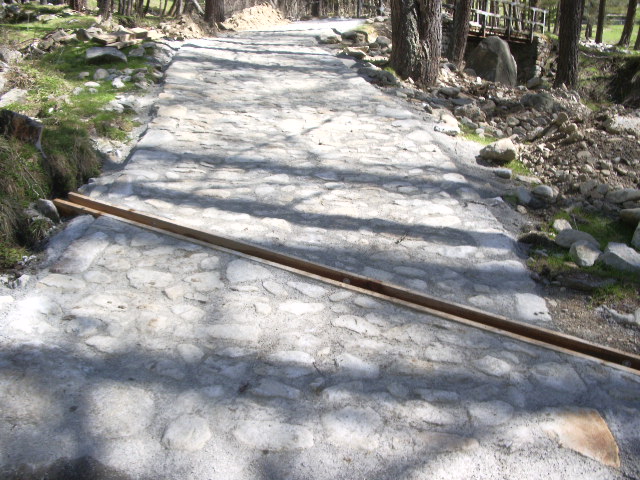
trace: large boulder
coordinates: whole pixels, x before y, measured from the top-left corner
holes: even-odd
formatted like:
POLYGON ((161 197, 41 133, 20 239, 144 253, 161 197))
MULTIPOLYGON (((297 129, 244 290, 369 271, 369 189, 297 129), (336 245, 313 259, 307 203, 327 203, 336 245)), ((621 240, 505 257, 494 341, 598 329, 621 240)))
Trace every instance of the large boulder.
POLYGON ((467 67, 473 69, 477 75, 486 80, 505 84, 511 86, 516 86, 517 82, 517 65, 507 43, 498 37, 492 36, 484 39, 471 53, 467 62, 467 67))
POLYGON ((491 161, 501 164, 505 164, 516 159, 518 155, 518 151, 517 147, 510 138, 504 138, 485 146, 480 152, 480 156, 485 159, 491 161))
POLYGON ((640 253, 625 244, 611 242, 607 247, 604 253, 601 257, 601 261, 614 269, 626 271, 640 274, 640 253))

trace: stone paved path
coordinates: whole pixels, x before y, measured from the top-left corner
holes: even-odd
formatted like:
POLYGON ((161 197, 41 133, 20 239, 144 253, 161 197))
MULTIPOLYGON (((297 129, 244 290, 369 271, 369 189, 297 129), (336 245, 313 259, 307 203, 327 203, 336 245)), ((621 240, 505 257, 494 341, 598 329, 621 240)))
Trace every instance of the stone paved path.
MULTIPOLYGON (((222 251, 211 249, 105 218, 78 217, 50 244, 42 271, 21 288, 0 293, 0 478, 34 478, 44 470, 101 466, 104 478, 195 479, 459 479, 484 478, 619 479, 640 477, 640 377, 402 308, 222 251)), ((433 135, 432 126, 399 100, 364 83, 343 64, 314 46, 310 33, 295 26, 284 32, 252 33, 186 44, 171 67, 157 117, 123 172, 100 178, 85 190, 93 196, 178 220, 186 224, 265 245, 436 294, 464 295, 467 302, 549 325, 543 301, 535 293, 508 235, 485 206, 472 179, 460 175, 449 139, 433 135)))

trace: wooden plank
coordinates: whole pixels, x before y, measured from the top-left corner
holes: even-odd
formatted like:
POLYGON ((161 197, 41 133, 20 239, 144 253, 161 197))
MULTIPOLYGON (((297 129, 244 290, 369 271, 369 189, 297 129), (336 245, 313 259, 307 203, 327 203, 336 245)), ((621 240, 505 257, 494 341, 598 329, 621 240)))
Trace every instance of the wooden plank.
POLYGON ((78 194, 69 193, 69 201, 55 200, 56 205, 64 214, 75 210, 96 216, 105 213, 203 242, 281 265, 367 291, 414 305, 427 308, 433 311, 455 317, 548 344, 616 364, 625 366, 640 372, 640 356, 592 343, 578 338, 540 327, 516 321, 464 305, 445 301, 395 285, 284 254, 265 248, 183 226, 159 217, 119 207, 78 194))

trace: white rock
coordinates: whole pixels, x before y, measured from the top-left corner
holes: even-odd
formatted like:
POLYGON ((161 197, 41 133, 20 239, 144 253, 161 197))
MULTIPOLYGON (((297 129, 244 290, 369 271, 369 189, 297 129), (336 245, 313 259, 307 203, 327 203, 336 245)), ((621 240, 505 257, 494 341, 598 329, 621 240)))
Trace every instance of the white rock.
POLYGON ((183 280, 189 285, 193 287, 198 292, 206 293, 223 287, 224 285, 220 278, 220 274, 217 272, 204 272, 188 276, 183 280))
POLYGON ((127 272, 127 277, 129 280, 132 287, 140 289, 148 287, 160 288, 164 288, 174 282, 173 275, 167 272, 163 272, 149 269, 134 269, 127 272))
POLYGON ((152 395, 142 388, 115 382, 104 381, 88 391, 85 396, 87 403, 83 421, 85 426, 89 432, 97 437, 112 438, 128 437, 140 432, 149 426, 155 414, 155 405, 152 395))
POLYGON ((270 293, 276 296, 287 296, 288 294, 286 290, 283 286, 276 282, 271 280, 265 280, 263 283, 263 287, 270 293))
POLYGON ((377 432, 383 422, 379 414, 370 408, 364 408, 346 407, 340 410, 326 414, 322 416, 322 423, 328 434, 328 440, 332 443, 339 446, 350 448, 357 448, 371 451, 376 449, 379 443, 377 432))
POLYGON ((473 365, 479 370, 489 375, 496 376, 502 376, 508 374, 512 369, 511 365, 507 362, 498 358, 488 355, 477 361, 473 365))
POLYGON ((611 267, 617 269, 636 273, 640 273, 640 253, 624 244, 620 243, 610 242, 606 248, 604 254, 599 258, 602 262, 611 267))
POLYGON ((214 338, 244 342, 257 342, 260 336, 261 331, 260 328, 254 325, 234 324, 219 324, 211 326, 207 329, 207 333, 214 338))
POLYGON ((233 433, 237 440, 258 450, 279 451, 305 449, 313 447, 314 443, 314 438, 311 430, 303 426, 273 421, 245 421, 236 428, 233 433))
POLYGON ((309 354, 305 352, 299 351, 281 351, 269 355, 267 358, 267 362, 278 364, 290 364, 308 366, 312 366, 314 362, 314 358, 309 354))
POLYGON ((570 250, 570 255, 577 265, 581 267, 588 267, 593 266, 598 259, 602 254, 602 252, 592 244, 583 240, 580 240, 571 245, 570 250))
POLYGON ((226 271, 226 276, 231 283, 237 283, 250 282, 264 280, 272 276, 270 272, 265 268, 255 263, 247 260, 239 259, 231 262, 229 264, 226 271))
POLYGON ((278 307, 279 310, 284 312, 293 314, 297 316, 312 314, 318 313, 324 309, 324 305, 320 303, 308 303, 292 300, 281 303, 278 307))
POLYGON ((196 415, 184 415, 172 421, 167 427, 162 438, 162 442, 166 447, 174 450, 195 451, 201 450, 207 442, 212 436, 208 423, 204 418, 196 415))
POLYGON ((58 274, 51 274, 46 277, 40 280, 38 284, 39 286, 43 285, 49 287, 58 288, 64 291, 72 291, 84 289, 86 287, 86 283, 82 280, 71 276, 58 274))
POLYGON ((517 317, 522 321, 531 323, 544 322, 548 322, 552 320, 551 316, 549 312, 544 298, 534 294, 524 293, 520 293, 515 295, 517 317))
POLYGON ((375 378, 379 376, 379 367, 376 365, 365 361, 357 357, 347 353, 343 353, 336 358, 336 364, 338 367, 340 373, 356 378, 375 378))
POLYGON ((535 366, 531 369, 531 373, 535 379, 542 385, 559 391, 577 394, 583 393, 586 389, 585 384, 573 368, 569 365, 550 362, 549 363, 539 364, 535 366))
POLYGON ((64 274, 84 272, 104 250, 109 243, 107 234, 101 232, 97 232, 87 237, 77 240, 70 245, 56 264, 51 268, 51 272, 64 274))
POLYGON ((331 319, 331 324, 336 327, 344 328, 361 334, 374 336, 378 336, 380 333, 380 329, 373 325, 363 318, 351 315, 344 315, 331 319))
POLYGON ((180 344, 176 347, 179 354, 184 361, 189 364, 194 364, 199 362, 204 357, 204 353, 201 348, 195 345, 191 344, 180 344))
POLYGON ((313 284, 305 282, 292 282, 294 281, 286 283, 291 287, 299 291, 305 295, 311 298, 319 298, 325 295, 327 291, 326 289, 318 285, 313 284))

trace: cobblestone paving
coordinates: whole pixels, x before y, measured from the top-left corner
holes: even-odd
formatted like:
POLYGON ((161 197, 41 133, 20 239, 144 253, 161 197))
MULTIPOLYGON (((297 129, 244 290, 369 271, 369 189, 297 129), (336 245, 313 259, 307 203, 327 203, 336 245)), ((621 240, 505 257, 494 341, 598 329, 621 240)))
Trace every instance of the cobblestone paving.
MULTIPOLYGON (((78 217, 50 244, 42 270, 18 290, 0 291, 0 478, 32 478, 59 465, 80 467, 72 459, 90 458, 109 472, 94 478, 243 479, 465 479, 480 478, 623 479, 640 477, 640 379, 632 374, 420 313, 238 256, 142 229, 108 218, 78 217)), ((185 45, 169 72, 167 87, 154 123, 121 175, 101 178, 89 189, 92 195, 203 228, 349 268, 378 277, 433 292, 459 289, 497 309, 517 309, 516 291, 531 305, 538 302, 511 242, 448 157, 446 144, 399 102, 366 85, 296 31, 239 35, 185 45)))

